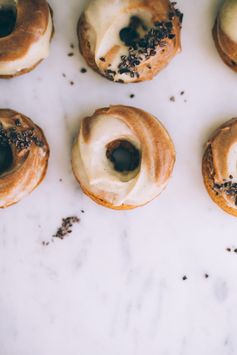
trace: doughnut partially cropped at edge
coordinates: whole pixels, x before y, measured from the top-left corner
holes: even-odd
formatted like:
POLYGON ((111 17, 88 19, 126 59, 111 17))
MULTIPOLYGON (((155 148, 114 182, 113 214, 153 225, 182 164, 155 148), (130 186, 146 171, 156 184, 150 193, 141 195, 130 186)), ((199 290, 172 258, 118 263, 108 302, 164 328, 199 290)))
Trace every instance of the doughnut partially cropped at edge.
POLYGON ((125 83, 137 82, 150 80, 166 66, 181 49, 180 36, 183 16, 179 10, 175 8, 174 3, 167 0, 91 0, 87 8, 81 16, 78 25, 78 34, 80 51, 90 67, 108 79, 116 82, 125 83))
POLYGON ((20 201, 35 189, 43 180, 47 171, 49 155, 49 147, 43 132, 34 122, 24 115, 9 109, 0 109, 0 208, 6 208, 20 201))
POLYGON ((213 30, 213 36, 216 47, 220 56, 225 63, 233 70, 237 73, 237 0, 225 0, 218 13, 213 30))
POLYGON ((0 1, 0 78, 10 78, 27 73, 34 69, 41 61, 48 57, 50 44, 54 32, 53 17, 53 13, 46 0, 10 0, 9 4, 4 0, 2 7, 0 1))
POLYGON ((226 212, 237 217, 237 118, 233 118, 218 128, 208 141, 203 159, 202 169, 205 186, 210 196, 215 203, 226 212))

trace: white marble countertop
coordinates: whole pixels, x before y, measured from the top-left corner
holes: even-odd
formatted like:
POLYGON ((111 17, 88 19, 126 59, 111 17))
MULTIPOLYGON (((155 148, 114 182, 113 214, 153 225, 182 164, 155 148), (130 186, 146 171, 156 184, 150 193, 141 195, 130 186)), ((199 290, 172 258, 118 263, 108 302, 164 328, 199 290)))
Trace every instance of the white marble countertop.
POLYGON ((204 188, 201 173, 201 160, 204 144, 212 130, 225 120, 237 115, 237 76, 222 63, 213 45, 211 31, 219 0, 179 0, 178 4, 185 14, 183 30, 183 52, 152 82, 125 86, 109 82, 90 70, 85 75, 79 72, 86 65, 78 52, 75 28, 78 17, 86 1, 78 0, 51 0, 56 22, 56 34, 52 44, 50 57, 31 74, 8 81, 0 81, 0 107, 12 108, 29 116, 43 128, 51 147, 51 156, 48 174, 44 182, 32 195, 13 207, 0 211, 0 355, 228 355, 237 355, 237 252, 227 252, 225 248, 237 249, 237 220, 223 212, 212 203, 204 188), (156 200, 147 206, 131 212, 117 212, 97 206, 82 193, 71 172, 70 159, 71 144, 81 118, 98 108, 117 103, 128 104, 140 107, 154 114, 166 125, 176 145, 177 161, 173 177, 166 191, 156 200), (51 241, 64 216, 78 215, 82 220, 67 239, 51 241), (74 57, 69 57, 70 43, 75 44, 74 57), (51 243, 47 246, 42 245, 45 240, 51 243), (175 103, 168 99, 175 95, 175 103), (136 94, 132 100, 129 94, 136 94))

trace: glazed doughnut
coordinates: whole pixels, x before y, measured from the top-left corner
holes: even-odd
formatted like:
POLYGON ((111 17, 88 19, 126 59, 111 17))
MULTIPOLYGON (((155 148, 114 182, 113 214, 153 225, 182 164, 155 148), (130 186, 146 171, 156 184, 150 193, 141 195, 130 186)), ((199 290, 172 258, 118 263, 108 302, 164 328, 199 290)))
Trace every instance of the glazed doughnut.
POLYGON ((51 9, 45 0, 8 0, 10 1, 8 5, 5 4, 7 0, 0 0, 0 78, 10 78, 32 71, 43 59, 48 58, 50 42, 53 35, 54 29, 51 9), (1 7, 1 1, 3 4, 1 7))
POLYGON ((90 67, 107 78, 115 82, 128 83, 150 80, 167 65, 181 48, 180 41, 181 24, 183 16, 179 10, 175 8, 174 4, 168 0, 91 0, 87 8, 80 18, 78 25, 78 30, 79 46, 81 53, 90 67))
POLYGON ((42 130, 24 115, 8 109, 0 109, 0 208, 5 208, 18 202, 38 186, 43 179, 47 170, 49 154, 49 147, 42 130))
POLYGON ((217 16, 214 27, 213 32, 214 41, 217 49, 223 61, 232 69, 237 73, 237 0, 226 0, 222 6, 217 16))
POLYGON ((217 129, 208 142, 203 159, 203 163, 202 168, 205 185, 210 196, 216 204, 228 213, 234 216, 237 216, 237 173, 236 169, 237 159, 237 118, 234 118, 227 122, 217 129))
POLYGON ((171 175, 175 161, 175 151, 172 141, 164 127, 154 116, 136 108, 118 105, 107 108, 103 108, 98 110, 90 117, 85 118, 82 122, 79 134, 75 141, 72 152, 72 165, 74 174, 84 192, 97 203, 109 208, 120 210, 133 209, 139 206, 145 205, 159 195, 166 186, 171 175))

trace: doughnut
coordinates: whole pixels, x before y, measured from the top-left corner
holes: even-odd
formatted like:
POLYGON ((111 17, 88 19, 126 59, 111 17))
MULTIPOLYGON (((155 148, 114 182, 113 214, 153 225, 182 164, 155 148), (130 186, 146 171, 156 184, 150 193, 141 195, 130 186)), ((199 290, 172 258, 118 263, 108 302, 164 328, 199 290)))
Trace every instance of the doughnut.
POLYGON ((237 118, 234 118, 220 126, 211 137, 207 143, 203 159, 202 170, 205 186, 210 196, 215 203, 226 212, 237 217, 237 172, 236 168, 237 158, 237 118))
POLYGON ((0 0, 0 78, 10 78, 27 73, 34 69, 41 61, 48 57, 50 42, 54 32, 54 28, 51 9, 45 0, 9 0, 9 4, 4 0, 0 0))
POLYGON ((78 35, 80 52, 90 67, 111 81, 123 83, 129 83, 150 80, 165 67, 181 49, 180 38, 181 27, 183 16, 179 10, 175 8, 174 3, 167 0, 91 0, 87 8, 80 17, 78 24, 78 35))
POLYGON ((215 44, 220 56, 224 62, 226 64, 233 70, 237 73, 237 0, 226 0, 223 4, 218 13, 213 30, 213 36, 215 44))
POLYGON ((83 119, 79 132, 72 149, 72 166, 74 174, 82 189, 89 197, 99 204, 112 209, 121 210, 133 209, 146 204, 155 198, 163 191, 167 184, 172 173, 175 161, 175 151, 174 146, 170 137, 163 125, 152 115, 137 108, 119 105, 96 110, 94 114, 90 117, 83 119))
POLYGON ((41 182, 44 178, 47 170, 49 155, 49 147, 42 130, 27 117, 19 113, 9 109, 0 109, 0 208, 5 208, 18 202, 34 190, 41 182))

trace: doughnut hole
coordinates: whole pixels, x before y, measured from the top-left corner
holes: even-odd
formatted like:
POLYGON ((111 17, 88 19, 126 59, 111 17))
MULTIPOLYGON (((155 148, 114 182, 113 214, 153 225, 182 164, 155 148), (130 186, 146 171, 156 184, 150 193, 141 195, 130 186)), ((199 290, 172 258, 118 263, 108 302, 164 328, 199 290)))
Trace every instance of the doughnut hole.
POLYGON ((128 26, 121 29, 120 33, 119 34, 120 40, 127 46, 131 46, 135 44, 145 33, 147 30, 147 28, 144 23, 142 19, 136 16, 132 16, 130 19, 130 22, 128 26))
POLYGON ((10 35, 14 30, 16 25, 17 15, 17 5, 16 1, 9 1, 9 3, 5 1, 1 0, 0 1, 0 38, 6 37, 10 35))
POLYGON ((141 162, 141 154, 139 150, 130 142, 126 140, 116 140, 109 143, 106 147, 106 156, 112 165, 114 170, 119 173, 125 175, 131 175, 131 178, 136 176, 139 170, 141 162))
POLYGON ((0 176, 5 173, 5 172, 9 170, 9 169, 12 165, 13 161, 13 156, 11 148, 9 144, 0 144, 0 176))

